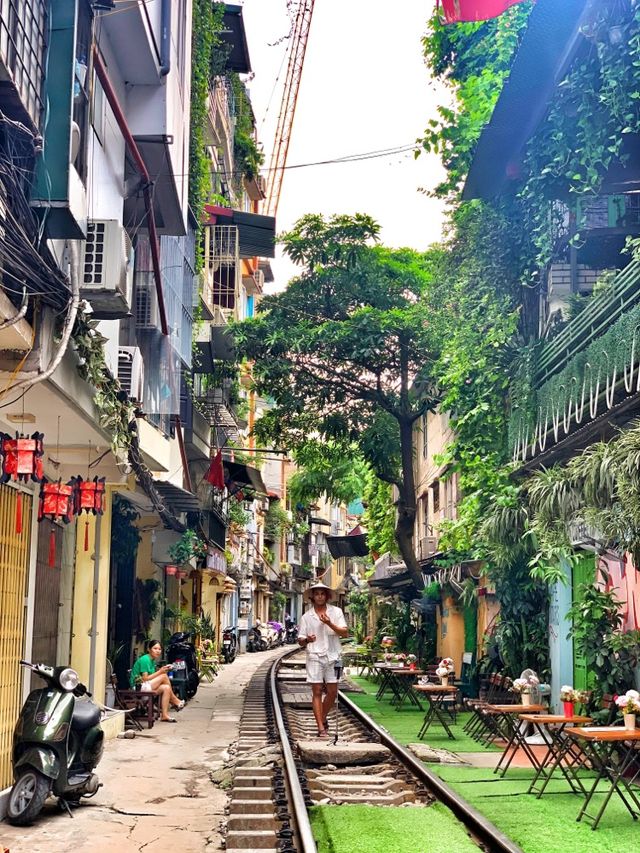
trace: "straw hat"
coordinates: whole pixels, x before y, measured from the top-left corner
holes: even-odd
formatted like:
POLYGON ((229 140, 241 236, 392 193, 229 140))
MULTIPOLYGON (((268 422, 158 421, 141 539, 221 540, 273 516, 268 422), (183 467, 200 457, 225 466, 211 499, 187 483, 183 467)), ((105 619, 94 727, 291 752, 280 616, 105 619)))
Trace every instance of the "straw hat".
POLYGON ((307 589, 306 594, 307 598, 311 601, 312 593, 317 590, 326 591, 328 600, 334 596, 334 592, 331 588, 320 582, 319 582, 312 585, 307 589))

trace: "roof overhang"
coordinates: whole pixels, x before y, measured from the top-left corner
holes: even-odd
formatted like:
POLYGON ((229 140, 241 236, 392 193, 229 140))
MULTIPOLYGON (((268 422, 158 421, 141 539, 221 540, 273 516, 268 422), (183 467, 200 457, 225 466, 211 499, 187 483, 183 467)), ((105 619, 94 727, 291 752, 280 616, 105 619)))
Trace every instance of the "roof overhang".
POLYGON ((157 480, 153 482, 156 490, 163 500, 169 504, 174 513, 200 513, 200 503, 196 495, 167 481, 157 480))
POLYGON ((237 5, 225 4, 225 10, 223 20, 223 29, 219 35, 222 42, 231 48, 227 63, 228 68, 239 73, 248 74, 252 71, 243 17, 243 8, 237 5))
POLYGON ((504 190, 505 185, 519 176, 519 162, 523 148, 546 114, 553 93, 583 40, 580 30, 586 16, 591 0, 538 0, 530 14, 526 31, 513 63, 512 69, 497 102, 490 120, 480 136, 462 194, 464 200, 494 197, 504 190))

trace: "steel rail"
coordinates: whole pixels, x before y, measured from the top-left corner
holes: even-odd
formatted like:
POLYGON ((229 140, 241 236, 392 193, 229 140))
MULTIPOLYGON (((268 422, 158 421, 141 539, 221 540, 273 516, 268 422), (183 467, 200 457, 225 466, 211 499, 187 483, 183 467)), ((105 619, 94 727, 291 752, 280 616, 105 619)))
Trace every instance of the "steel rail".
POLYGON ((504 834, 478 811, 470 805, 451 788, 391 737, 389 733, 380 726, 345 695, 340 690, 338 699, 355 717, 378 736, 383 744, 389 748, 406 767, 432 791, 442 803, 448 807, 467 828, 493 851, 497 853, 523 853, 522 849, 504 834))
POLYGON ((296 766, 289 742, 289 737, 284 724, 276 682, 276 674, 281 662, 299 650, 297 647, 289 653, 284 654, 272 664, 269 676, 274 715, 282 750, 297 832, 302 846, 301 853, 317 853, 317 848, 311 827, 305 802, 299 780, 296 766))

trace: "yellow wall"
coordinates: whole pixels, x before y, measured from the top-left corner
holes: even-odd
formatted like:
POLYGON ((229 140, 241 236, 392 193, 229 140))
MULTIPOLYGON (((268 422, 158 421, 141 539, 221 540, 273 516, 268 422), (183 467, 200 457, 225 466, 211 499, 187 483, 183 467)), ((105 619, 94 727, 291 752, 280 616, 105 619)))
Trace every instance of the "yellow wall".
POLYGON ((443 602, 438 619, 437 653, 438 657, 451 657, 454 662, 456 675, 460 675, 462 664, 462 658, 464 651, 464 624, 463 611, 456 606, 455 600, 451 597, 446 597, 443 602))
POLYGON ((112 485, 106 485, 104 514, 100 517, 81 515, 77 527, 75 577, 73 607, 71 665, 79 674, 81 681, 89 686, 91 662, 91 640, 94 593, 97 597, 95 651, 94 678, 92 689, 98 701, 105 696, 105 684, 108 630, 108 612, 110 581, 110 560, 112 485), (85 524, 88 520, 89 550, 84 551, 85 524), (94 559, 98 560, 97 586, 94 591, 94 559), (98 551, 96 555, 96 523, 100 525, 98 551))

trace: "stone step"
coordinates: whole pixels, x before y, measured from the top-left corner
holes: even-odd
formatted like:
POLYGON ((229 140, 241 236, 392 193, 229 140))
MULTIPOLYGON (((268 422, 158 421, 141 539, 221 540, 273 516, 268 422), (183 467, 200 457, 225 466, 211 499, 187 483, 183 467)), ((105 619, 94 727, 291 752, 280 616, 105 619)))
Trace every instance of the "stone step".
POLYGON ((259 800, 266 799, 272 796, 272 790, 270 787, 258 786, 251 787, 247 786, 234 786, 232 793, 242 799, 259 800))
POLYGON ((335 746, 331 741, 323 740, 299 740, 297 744, 299 754, 303 761, 322 765, 327 764, 342 765, 371 764, 385 762, 389 760, 391 753, 389 749, 382 744, 374 743, 363 743, 345 742, 339 741, 335 746))
POLYGON ((234 848, 240 850, 244 853, 248 850, 256 850, 264 851, 265 849, 277 851, 277 846, 278 840, 275 832, 271 830, 263 830, 251 831, 247 830, 239 831, 234 830, 227 833, 226 842, 226 847, 227 853, 234 848))
POLYGON ((273 814, 274 804, 271 799, 257 800, 238 799, 232 798, 229 805, 230 814, 238 813, 273 814))
POLYGON ((272 814, 253 813, 249 812, 241 815, 230 814, 227 820, 228 831, 242 831, 246 830, 253 831, 266 831, 270 830, 275 831, 281 827, 272 814))

